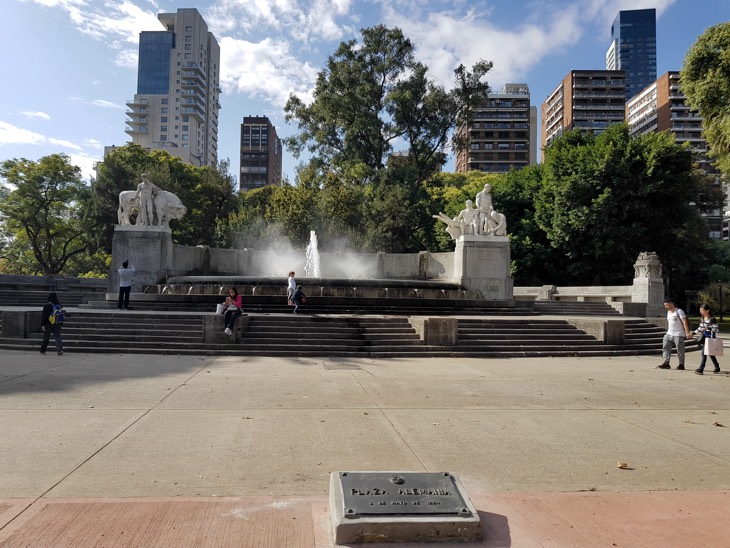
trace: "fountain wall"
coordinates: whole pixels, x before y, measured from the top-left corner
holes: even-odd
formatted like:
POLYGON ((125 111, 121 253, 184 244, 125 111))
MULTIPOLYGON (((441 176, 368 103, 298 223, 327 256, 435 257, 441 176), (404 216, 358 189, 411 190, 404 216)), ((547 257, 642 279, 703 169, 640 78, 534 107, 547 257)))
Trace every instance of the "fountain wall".
MULTIPOLYGON (((275 250, 233 249, 214 248, 207 246, 188 246, 172 244, 169 231, 151 231, 129 230, 128 226, 117 225, 113 245, 113 263, 109 275, 108 292, 116 292, 118 287, 117 270, 123 261, 129 259, 137 270, 135 274, 135 291, 141 291, 144 286, 164 283, 168 277, 190 275, 201 276, 286 277, 289 271, 294 270, 300 277, 304 277, 306 257, 305 252, 283 252, 275 250), (147 240, 154 240, 155 245, 147 240)), ((319 252, 321 278, 361 279, 452 280, 454 271, 454 252, 435 253, 425 252, 405 254, 337 252, 333 253, 319 252)))

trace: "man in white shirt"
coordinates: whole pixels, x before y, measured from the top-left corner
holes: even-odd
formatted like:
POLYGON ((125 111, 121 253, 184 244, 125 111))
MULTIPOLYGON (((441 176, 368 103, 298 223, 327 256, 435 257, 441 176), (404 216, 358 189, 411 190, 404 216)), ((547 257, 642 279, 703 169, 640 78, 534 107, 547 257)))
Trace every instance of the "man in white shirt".
POLYGON ((685 349, 684 344, 684 340, 692 338, 692 335, 686 315, 683 311, 675 306, 672 299, 668 298, 664 300, 664 306, 667 311, 667 319, 668 327, 667 332, 663 338, 663 345, 662 349, 663 361, 657 368, 662 369, 670 369, 670 360, 673 344, 677 349, 677 355, 679 363, 677 367, 678 370, 684 370, 685 349))
POLYGON ((118 309, 129 309, 129 304, 132 282, 132 276, 136 269, 125 260, 122 265, 118 270, 119 290, 118 309))

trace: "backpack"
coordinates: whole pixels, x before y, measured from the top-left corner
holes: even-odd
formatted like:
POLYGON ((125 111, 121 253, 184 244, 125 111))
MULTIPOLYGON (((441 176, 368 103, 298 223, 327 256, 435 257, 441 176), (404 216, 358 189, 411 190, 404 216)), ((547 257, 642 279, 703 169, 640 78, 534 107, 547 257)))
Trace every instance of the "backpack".
POLYGON ((65 317, 65 312, 60 304, 54 304, 50 315, 48 319, 50 324, 53 325, 59 324, 63 324, 65 317))

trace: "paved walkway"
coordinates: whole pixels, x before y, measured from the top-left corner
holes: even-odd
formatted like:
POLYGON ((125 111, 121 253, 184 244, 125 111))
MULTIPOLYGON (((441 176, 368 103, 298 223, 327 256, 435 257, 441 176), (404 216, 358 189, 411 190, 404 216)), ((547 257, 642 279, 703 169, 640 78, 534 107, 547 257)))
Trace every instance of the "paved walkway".
MULTIPOLYGON (((121 355, 6 353, 0 354, 0 547, 175 547, 328 548, 333 546, 328 506, 328 484, 330 471, 364 470, 447 471, 458 475, 483 520, 485 541, 459 547, 727 547, 730 536, 730 376, 653 369, 659 357, 576 358, 482 360, 414 359, 302 359, 121 355)), ((699 355, 687 356, 693 369, 699 355)))

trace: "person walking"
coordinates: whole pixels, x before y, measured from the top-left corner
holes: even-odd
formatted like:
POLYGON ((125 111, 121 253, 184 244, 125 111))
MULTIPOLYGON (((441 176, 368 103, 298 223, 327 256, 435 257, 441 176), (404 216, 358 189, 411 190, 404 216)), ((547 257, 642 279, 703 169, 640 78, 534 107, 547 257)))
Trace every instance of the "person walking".
MULTIPOLYGON (((707 357, 705 349, 705 340, 709 338, 714 338, 719 329, 718 323, 711 313, 710 307, 704 303, 699 309, 701 317, 699 326, 694 333, 700 333, 701 337, 699 341, 699 345, 702 353, 701 362, 699 368, 694 371, 697 374, 703 375, 707 357)), ((714 367, 714 373, 721 373, 719 363, 715 355, 709 355, 714 367)))
POLYGON ((48 294, 48 301, 44 306, 41 319, 41 328, 44 333, 43 341, 41 346, 40 353, 45 355, 52 333, 54 337, 55 346, 58 355, 63 355, 63 349, 61 333, 63 322, 58 320, 52 323, 50 318, 53 313, 55 304, 62 309, 55 291, 48 294))
POLYGON ((662 348, 663 362, 656 367, 660 369, 671 369, 670 361, 673 344, 677 350, 678 363, 677 370, 685 370, 685 340, 692 338, 692 336, 686 315, 681 309, 677 308, 671 298, 664 299, 664 307, 667 311, 667 321, 668 327, 667 332, 663 338, 663 344, 662 348))
POLYGON ((294 304, 292 298, 296 290, 297 286, 294 276, 295 276, 295 272, 290 270, 288 279, 287 292, 288 304, 290 305, 294 304))
POLYGON ((298 313, 299 307, 306 302, 306 297, 302 291, 301 285, 297 285, 295 290, 291 298, 294 305, 294 313, 298 313))
POLYGON ((224 334, 231 335, 233 334, 232 330, 238 317, 242 315, 242 297, 238 292, 236 287, 230 288, 224 304, 224 321, 225 325, 224 334))
POLYGON ((119 292, 118 304, 117 308, 129 310, 129 303, 132 284, 132 276, 136 270, 134 266, 130 265, 126 259, 118 270, 119 292))

